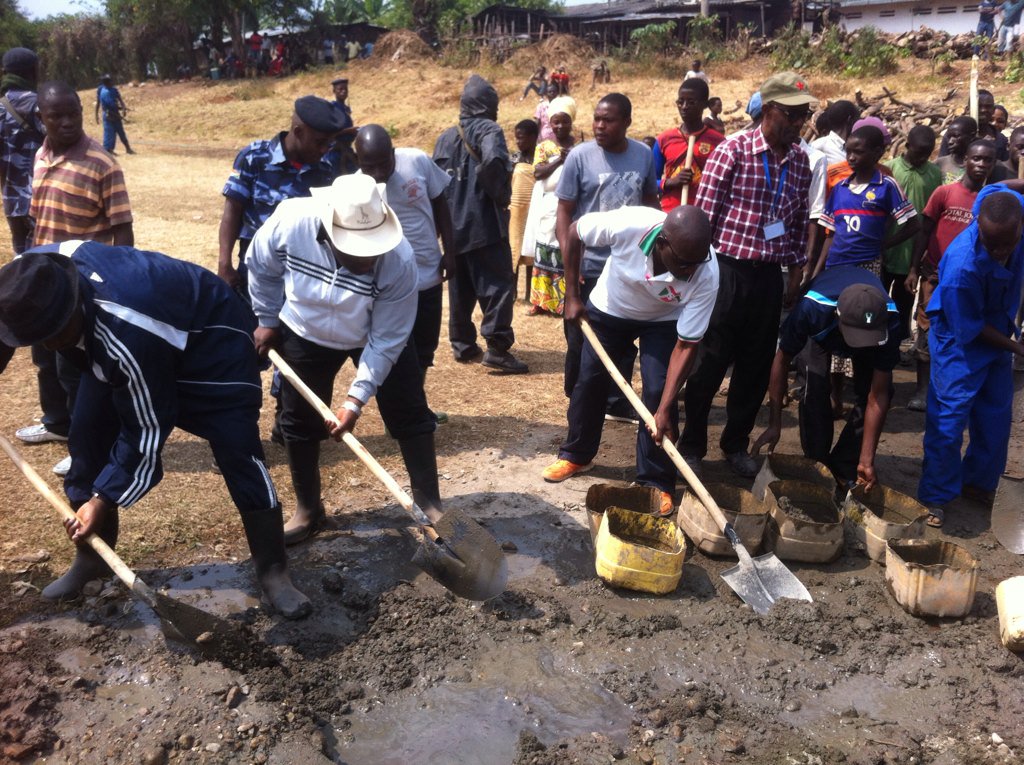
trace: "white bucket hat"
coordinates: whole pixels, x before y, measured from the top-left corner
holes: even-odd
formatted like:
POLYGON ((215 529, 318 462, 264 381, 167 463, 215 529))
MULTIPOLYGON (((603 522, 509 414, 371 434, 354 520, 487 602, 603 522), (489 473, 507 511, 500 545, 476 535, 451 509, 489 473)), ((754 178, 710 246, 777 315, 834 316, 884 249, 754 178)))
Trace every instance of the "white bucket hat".
POLYGON ((311 188, 312 197, 322 202, 321 216, 324 226, 336 249, 345 254, 356 257, 376 257, 392 250, 402 241, 403 231, 397 216, 384 200, 382 191, 371 177, 359 174, 339 176, 330 187, 311 188))

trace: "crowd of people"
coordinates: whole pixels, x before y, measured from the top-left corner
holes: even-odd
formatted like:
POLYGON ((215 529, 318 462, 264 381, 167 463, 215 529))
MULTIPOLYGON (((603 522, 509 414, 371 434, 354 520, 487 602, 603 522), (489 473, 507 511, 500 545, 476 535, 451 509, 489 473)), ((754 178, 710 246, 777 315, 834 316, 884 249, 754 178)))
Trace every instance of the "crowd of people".
POLYGON ((793 72, 774 74, 750 97, 745 128, 726 136, 699 60, 674 92, 680 121, 646 142, 630 138, 633 104, 624 93, 607 92, 584 118, 565 81, 551 85, 539 68, 527 89, 544 95, 535 117, 515 124, 513 153, 498 122, 499 93, 478 74, 464 82, 457 124, 439 135, 432 153, 394 145, 387 129, 353 120, 346 77, 333 80, 331 98, 303 95, 280 133, 242 148, 224 185, 217 273, 134 246, 132 209, 112 147, 124 104, 109 78, 102 81, 95 111, 104 110, 104 147, 85 135, 78 93, 59 80, 37 85, 38 62, 33 52, 18 47, 4 54, 0 122, 4 206, 17 259, 0 269, 0 359, 4 368, 16 347, 30 346, 38 374, 41 421, 16 431, 22 442, 68 441, 70 456, 57 467, 78 518, 65 524, 78 547, 72 568, 42 593, 50 599, 72 598, 107 568, 81 540, 90 532, 116 543, 119 508, 132 506, 161 480, 160 451, 174 426, 206 439, 241 517, 261 588, 273 608, 290 619, 308 615, 311 602, 289 581, 285 545, 303 542, 326 522, 318 460, 322 441, 353 429, 372 398, 406 465, 414 498, 431 518, 441 513, 434 434, 448 416, 429 407, 424 382, 440 346, 444 284, 448 292, 448 343, 454 361, 517 376, 530 370, 513 352, 518 269, 527 268, 528 315, 562 317, 568 435, 542 479, 558 483, 592 468, 606 420, 638 421, 584 331, 585 321, 624 377, 631 380, 638 359, 643 402, 654 414, 654 426, 636 428, 636 482, 660 490, 660 514, 674 513, 677 473, 659 445, 670 438, 698 476, 708 451, 708 415, 728 376, 720 451, 738 476, 753 478, 761 451, 777 446, 786 398, 797 395, 802 452, 826 464, 841 484, 876 484, 875 455, 893 399, 893 371, 905 356, 917 362, 919 386, 908 407, 926 411, 919 496, 938 527, 953 497, 990 498, 1006 461, 1012 393, 1011 357, 1024 355, 1017 338, 1024 255, 1022 243, 1024 127, 1003 136, 991 94, 981 91, 977 120, 961 116, 947 130, 933 164, 938 135, 923 124, 910 131, 902 155, 882 163, 890 139, 885 125, 842 99, 824 109, 811 144, 802 135, 818 103, 808 82, 793 72), (284 446, 296 502, 287 524, 266 466, 258 426, 263 392, 258 373, 274 348, 321 399, 331 402, 335 377, 346 360, 357 368, 334 424, 327 424, 286 379, 273 378, 274 440, 284 446), (767 396, 769 425, 755 437, 756 418, 767 396), (855 404, 846 411, 841 391, 851 377, 855 404), (575 125, 585 118, 593 139, 582 140, 575 125), (964 430, 971 444, 961 460, 964 430))

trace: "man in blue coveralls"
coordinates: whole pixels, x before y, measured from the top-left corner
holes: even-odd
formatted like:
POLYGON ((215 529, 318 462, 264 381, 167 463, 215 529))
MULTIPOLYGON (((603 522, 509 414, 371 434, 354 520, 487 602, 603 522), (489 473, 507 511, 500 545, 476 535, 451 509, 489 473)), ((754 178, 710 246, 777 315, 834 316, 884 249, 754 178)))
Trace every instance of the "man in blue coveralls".
POLYGON ((1024 345, 1011 337, 1016 333, 1015 318, 1020 304, 1024 255, 1022 224, 1024 197, 1002 184, 983 188, 974 204, 975 221, 950 244, 939 263, 939 283, 925 311, 931 320, 929 343, 932 382, 928 392, 922 475, 917 498, 929 508, 928 525, 942 527, 946 504, 959 495, 989 503, 1006 464, 1013 401, 1012 355, 1024 356, 1024 345), (964 427, 971 438, 965 457, 960 458, 964 427))
POLYGON ((752 447, 756 456, 765 445, 771 453, 780 438, 782 425, 781 415, 790 364, 795 356, 807 382, 798 410, 801 444, 805 456, 827 464, 838 480, 844 483, 861 483, 870 489, 876 482, 874 463, 879 438, 887 415, 893 390, 892 371, 899 361, 900 321, 897 307, 888 297, 878 276, 858 266, 848 265, 826 269, 810 283, 809 288, 782 325, 779 346, 773 363, 769 385, 770 423, 752 447), (833 447, 833 417, 830 394, 830 357, 834 353, 852 358, 857 405, 850 411, 844 428, 833 447))
POLYGON ((242 520, 259 584, 272 607, 287 618, 302 618, 313 610, 309 599, 295 588, 288 575, 281 506, 266 466, 258 429, 262 392, 254 343, 255 318, 242 300, 211 272, 192 264, 138 249, 78 241, 37 247, 0 269, 0 344, 11 347, 40 344, 59 352, 82 371, 69 438, 72 463, 63 488, 78 518, 64 522, 68 535, 79 546, 70 570, 43 590, 43 597, 56 600, 76 598, 88 581, 110 573, 100 556, 80 540, 93 531, 113 547, 118 535, 118 507, 131 507, 162 479, 161 448, 175 426, 207 440, 242 520))
POLYGON ((124 128, 123 121, 128 109, 118 89, 114 86, 112 76, 105 73, 101 78, 101 83, 97 89, 97 97, 95 107, 95 119, 98 124, 101 108, 103 113, 103 146, 105 150, 113 154, 116 144, 116 140, 119 136, 127 153, 132 154, 136 153, 130 147, 124 128))

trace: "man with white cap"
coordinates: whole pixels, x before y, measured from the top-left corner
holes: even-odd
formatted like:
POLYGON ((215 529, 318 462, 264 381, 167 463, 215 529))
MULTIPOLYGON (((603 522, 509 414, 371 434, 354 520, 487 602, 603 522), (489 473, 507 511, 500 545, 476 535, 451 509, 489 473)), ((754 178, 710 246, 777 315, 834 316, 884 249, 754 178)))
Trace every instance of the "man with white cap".
MULTIPOLYGON (((313 196, 283 201, 254 237, 247 255, 250 298, 260 327, 255 332, 256 349, 264 356, 273 346, 312 390, 324 401, 331 401, 335 376, 348 358, 358 367, 338 418, 342 423, 329 432, 336 438, 355 427, 363 407, 376 395, 384 423, 399 444, 408 471, 414 499, 431 516, 439 515, 440 505, 433 433, 436 425, 427 404, 414 344, 408 342, 417 311, 418 288, 416 260, 395 212, 385 203, 374 179, 362 174, 338 177, 330 187, 313 189, 313 196)), ((285 527, 286 543, 297 543, 316 531, 325 519, 319 468, 320 442, 329 435, 322 418, 287 381, 282 381, 280 424, 296 496, 296 511, 285 527)))
POLYGON ((899 360, 900 322, 897 306, 889 299, 878 276, 856 265, 842 265, 827 269, 810 283, 809 288, 782 325, 778 348, 772 365, 769 389, 770 411, 769 425, 753 445, 755 456, 765 445, 772 452, 781 435, 783 402, 791 363, 795 358, 807 381, 799 407, 800 440, 804 455, 828 465, 840 483, 863 483, 870 489, 876 481, 874 466, 875 455, 893 393, 892 372, 899 360), (846 418, 846 425, 833 447, 833 417, 830 394, 830 354, 838 354, 852 359, 857 404, 846 418))

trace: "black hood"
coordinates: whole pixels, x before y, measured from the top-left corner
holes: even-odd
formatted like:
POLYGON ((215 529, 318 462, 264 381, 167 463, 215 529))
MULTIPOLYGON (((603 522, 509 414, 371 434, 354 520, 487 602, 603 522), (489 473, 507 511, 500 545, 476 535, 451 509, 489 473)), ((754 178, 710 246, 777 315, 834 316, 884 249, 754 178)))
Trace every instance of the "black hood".
POLYGON ((460 101, 460 119, 473 118, 485 118, 496 121, 497 115, 499 98, 497 92, 491 84, 479 75, 473 74, 467 81, 464 87, 460 101))

